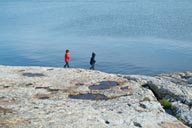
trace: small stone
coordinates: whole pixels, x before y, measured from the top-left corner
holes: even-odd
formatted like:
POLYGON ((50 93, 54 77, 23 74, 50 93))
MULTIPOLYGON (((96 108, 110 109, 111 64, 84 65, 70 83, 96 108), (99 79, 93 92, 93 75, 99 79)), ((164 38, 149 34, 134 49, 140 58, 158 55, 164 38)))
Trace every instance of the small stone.
POLYGON ((26 84, 26 86, 30 86, 34 84, 31 83, 27 83, 29 84, 26 84))
POLYGON ((110 122, 106 120, 105 122, 106 124, 110 124, 110 122))
POLYGON ((138 127, 142 127, 140 123, 134 122, 133 121, 134 126, 138 127))
POLYGON ((116 113, 122 114, 122 112, 120 111, 116 113))
POLYGON ((140 103, 140 107, 144 108, 145 109, 148 107, 144 104, 140 103))

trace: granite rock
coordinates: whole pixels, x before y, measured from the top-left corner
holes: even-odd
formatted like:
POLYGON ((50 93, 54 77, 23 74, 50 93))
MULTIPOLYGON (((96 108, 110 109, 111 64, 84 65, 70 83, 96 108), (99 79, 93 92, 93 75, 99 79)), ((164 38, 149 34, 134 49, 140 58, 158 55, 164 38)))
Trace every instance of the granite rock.
POLYGON ((176 110, 177 111, 173 110, 175 116, 178 118, 182 119, 188 126, 192 127, 192 114, 191 110, 192 102, 192 85, 191 87, 192 72, 182 72, 178 73, 162 74, 161 75, 155 76, 154 77, 150 76, 141 76, 137 75, 123 76, 123 77, 136 82, 142 86, 146 87, 151 90, 157 98, 158 99, 164 99, 169 101, 173 103, 176 110))
MULTIPOLYGON (((119 128, 138 128, 136 127, 151 128, 153 127, 158 128, 167 127, 186 128, 188 127, 175 117, 166 113, 162 106, 161 106, 153 92, 149 89, 144 87, 145 84, 158 85, 157 87, 161 90, 162 84, 169 80, 172 85, 176 84, 163 76, 152 77, 144 76, 124 76, 113 74, 109 74, 97 71, 81 69, 68 69, 48 67, 22 67, 0 66, 0 127, 11 128, 54 128, 52 127, 61 128, 74 128, 78 127, 87 128, 112 128, 110 127, 119 128), (159 78, 163 79, 163 83, 159 78)), ((184 98, 187 102, 191 100, 185 92, 184 98)), ((178 90, 175 94, 176 95, 184 94, 178 90)), ((160 90, 159 95, 164 94, 160 90)), ((190 83, 187 80, 183 83, 190 83)), ((168 78, 172 78, 169 75, 168 78)), ((186 76, 185 74, 182 78, 186 76)))

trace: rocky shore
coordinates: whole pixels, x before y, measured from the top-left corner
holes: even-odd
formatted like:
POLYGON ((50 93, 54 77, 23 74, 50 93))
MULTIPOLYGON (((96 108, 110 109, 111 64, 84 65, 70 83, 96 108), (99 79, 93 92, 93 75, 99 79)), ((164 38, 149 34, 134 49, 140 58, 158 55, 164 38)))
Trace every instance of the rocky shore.
POLYGON ((157 76, 125 75, 109 74, 101 72, 82 69, 69 69, 46 67, 22 67, 0 66, 0 127, 5 128, 112 128, 183 128, 192 128, 192 72, 186 72, 166 74, 162 74, 157 76), (171 105, 167 107, 161 101, 165 101, 171 105))

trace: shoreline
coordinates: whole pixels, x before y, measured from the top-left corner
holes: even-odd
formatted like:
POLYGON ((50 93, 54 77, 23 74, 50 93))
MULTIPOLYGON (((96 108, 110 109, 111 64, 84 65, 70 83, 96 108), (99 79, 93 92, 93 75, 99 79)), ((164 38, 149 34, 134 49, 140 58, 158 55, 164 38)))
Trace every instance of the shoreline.
MULTIPOLYGON (((150 74, 152 75, 148 74, 139 74, 135 73, 131 74, 127 73, 128 74, 124 73, 108 72, 100 70, 94 69, 96 70, 92 70, 95 71, 101 72, 109 74, 123 75, 121 76, 126 75, 135 75, 146 76, 150 76, 152 77, 161 75, 172 74, 183 73, 192 72, 192 70, 190 71, 191 70, 179 71, 175 71, 163 72, 155 74, 150 74)), ((51 68, 66 69, 61 66, 38 66, 40 65, 31 66, 23 65, 25 66, 20 65, 22 66, 18 65, 1 65, 0 63, 0 66, 11 67, 24 67, 28 68, 26 67, 39 68, 51 68)), ((69 68, 65 68, 68 69, 74 69, 81 70, 79 69, 86 70, 91 70, 88 68, 81 68, 75 67, 71 67, 69 68)))

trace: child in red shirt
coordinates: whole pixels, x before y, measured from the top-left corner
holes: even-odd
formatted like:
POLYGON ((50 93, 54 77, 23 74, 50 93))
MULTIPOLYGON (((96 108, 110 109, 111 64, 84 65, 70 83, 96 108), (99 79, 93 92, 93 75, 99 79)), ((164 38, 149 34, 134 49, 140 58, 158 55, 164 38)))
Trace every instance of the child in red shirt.
POLYGON ((70 52, 67 48, 64 58, 64 60, 66 64, 65 63, 64 68, 69 68, 70 55, 70 52))

